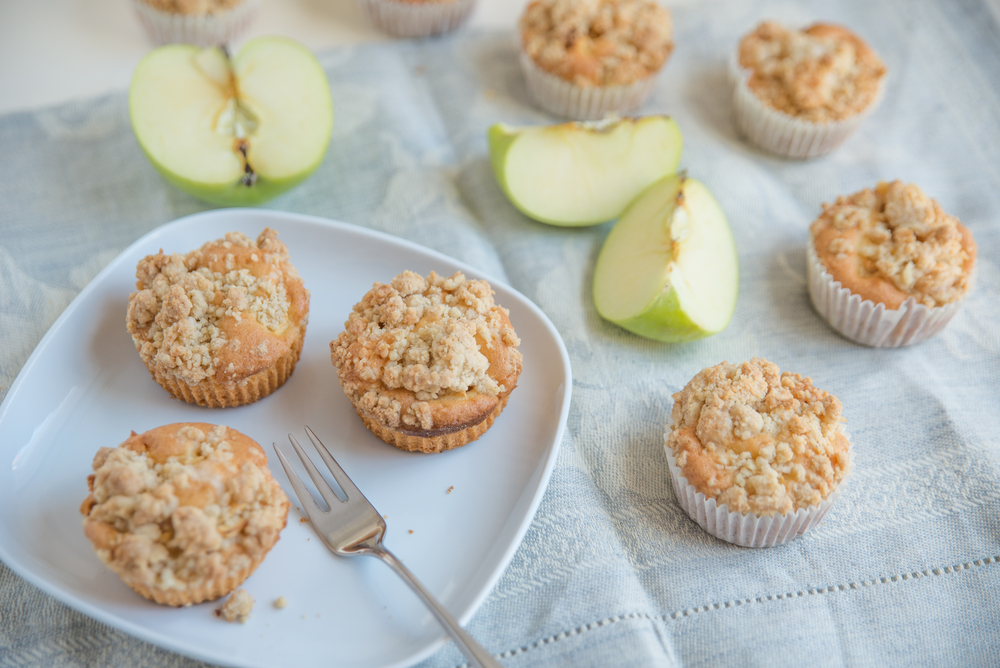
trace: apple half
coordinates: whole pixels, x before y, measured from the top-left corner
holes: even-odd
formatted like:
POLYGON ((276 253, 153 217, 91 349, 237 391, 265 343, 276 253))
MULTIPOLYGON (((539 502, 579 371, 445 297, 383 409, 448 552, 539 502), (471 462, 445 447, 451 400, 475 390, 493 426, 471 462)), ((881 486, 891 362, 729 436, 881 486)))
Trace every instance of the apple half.
POLYGON ((631 201, 649 185, 676 170, 682 150, 682 137, 676 122, 668 116, 648 116, 592 122, 573 122, 547 126, 519 128, 497 123, 488 130, 488 139, 492 166, 499 185, 514 206, 527 216, 540 222, 562 226, 582 226, 598 224, 617 218, 631 201))
POLYGON ((129 97, 130 118, 138 142, 156 169, 170 182, 185 191, 208 202, 223 205, 252 205, 265 202, 305 180, 321 163, 331 136, 333 117, 331 94, 326 75, 316 58, 305 46, 286 38, 262 37, 250 41, 232 58, 223 47, 202 48, 178 44, 156 48, 141 60, 132 79, 129 97))
POLYGON ((609 233, 598 256, 594 272, 593 295, 595 306, 602 317, 641 336, 667 342, 691 341, 722 331, 732 318, 737 300, 739 280, 738 257, 733 236, 724 213, 708 189, 696 180, 675 174, 666 177, 651 186, 630 205, 609 233))

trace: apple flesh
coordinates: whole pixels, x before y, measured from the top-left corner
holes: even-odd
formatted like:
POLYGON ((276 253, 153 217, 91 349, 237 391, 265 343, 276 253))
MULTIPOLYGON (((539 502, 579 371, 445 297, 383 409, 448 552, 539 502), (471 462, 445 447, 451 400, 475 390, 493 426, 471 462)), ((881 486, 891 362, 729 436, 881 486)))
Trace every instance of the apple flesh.
POLYGON ((648 116, 596 122, 574 122, 548 126, 517 128, 501 124, 493 125, 488 132, 491 163, 499 185, 514 206, 527 216, 540 222, 562 226, 581 226, 598 224, 617 218, 632 200, 649 185, 676 170, 682 149, 682 138, 677 123, 667 116, 648 116))
POLYGON ((323 69, 308 48, 285 38, 267 37, 252 40, 233 58, 221 47, 200 48, 190 45, 169 45, 156 49, 141 60, 133 77, 129 98, 130 117, 138 142, 156 169, 171 183, 197 197, 219 205, 252 205, 262 203, 284 192, 306 179, 322 161, 331 135, 333 115, 329 85, 323 69))
POLYGON ((670 175, 653 185, 631 204, 612 229, 604 243, 596 263, 593 284, 594 303, 601 316, 636 334, 665 342, 691 341, 722 331, 728 324, 735 310, 739 283, 738 260, 735 243, 725 215, 705 185, 683 175, 670 175))

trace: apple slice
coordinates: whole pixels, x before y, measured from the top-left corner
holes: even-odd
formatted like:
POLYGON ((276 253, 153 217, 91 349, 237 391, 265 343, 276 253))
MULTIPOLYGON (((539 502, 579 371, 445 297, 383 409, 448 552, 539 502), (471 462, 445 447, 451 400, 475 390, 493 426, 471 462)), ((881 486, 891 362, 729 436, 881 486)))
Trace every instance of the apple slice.
POLYGON ((233 59, 222 47, 201 48, 189 45, 169 45, 154 50, 141 60, 132 79, 129 102, 131 120, 138 142, 156 169, 170 182, 196 197, 220 205, 250 205, 262 203, 288 190, 308 177, 322 161, 331 135, 333 115, 330 88, 324 71, 309 49, 287 38, 263 37, 249 41, 233 59))
POLYGON ((674 174, 659 180, 635 200, 622 215, 607 237, 596 262, 593 286, 594 304, 602 317, 642 336, 666 342, 691 341, 719 332, 727 326, 735 309, 739 283, 738 260, 735 243, 725 215, 708 189, 697 180, 674 174))
POLYGON ((680 159, 682 140, 678 125, 668 116, 648 116, 595 122, 574 122, 548 126, 516 128, 502 124, 493 125, 488 132, 491 161, 495 175, 502 189, 515 207, 532 219, 553 225, 572 226, 594 225, 617 218, 629 203, 650 184, 675 171, 680 159))

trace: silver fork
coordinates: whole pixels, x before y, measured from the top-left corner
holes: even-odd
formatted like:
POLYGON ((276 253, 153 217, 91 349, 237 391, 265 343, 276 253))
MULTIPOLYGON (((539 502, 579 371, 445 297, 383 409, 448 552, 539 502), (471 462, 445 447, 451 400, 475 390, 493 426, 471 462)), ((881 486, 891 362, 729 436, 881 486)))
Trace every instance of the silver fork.
POLYGON ((377 557, 393 568, 428 607, 443 626, 474 667, 481 668, 501 668, 501 664, 470 636, 449 613, 416 578, 382 543, 386 527, 384 519, 354 484, 312 430, 306 425, 305 430, 316 449, 346 496, 343 502, 322 476, 291 433, 288 438, 322 497, 330 507, 330 511, 323 511, 303 484, 276 443, 272 444, 306 514, 329 549, 342 556, 370 555, 377 557))

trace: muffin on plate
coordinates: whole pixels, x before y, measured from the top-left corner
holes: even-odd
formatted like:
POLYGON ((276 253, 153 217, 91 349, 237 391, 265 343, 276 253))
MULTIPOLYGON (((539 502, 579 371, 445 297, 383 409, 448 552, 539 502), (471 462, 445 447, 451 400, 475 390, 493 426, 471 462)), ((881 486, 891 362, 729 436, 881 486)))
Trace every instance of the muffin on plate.
POLYGON ((520 62, 530 92, 543 109, 557 115, 578 120, 593 120, 633 111, 643 103, 652 88, 655 77, 674 49, 671 14, 654 0, 534 0, 526 8, 520 20, 521 51, 520 62))
POLYGON ((271 475, 263 449, 250 438, 231 428, 203 423, 175 423, 132 435, 116 448, 102 447, 93 458, 93 473, 88 478, 89 495, 81 506, 84 531, 102 562, 117 573, 128 586, 145 597, 163 605, 183 606, 223 597, 238 587, 262 562, 285 526, 290 501, 271 475))
POLYGON ((971 288, 977 249, 971 232, 916 185, 895 181, 879 183, 876 187, 838 198, 834 204, 824 205, 822 215, 811 225, 807 256, 810 297, 818 313, 837 331, 854 341, 874 347, 895 347, 918 343, 940 331, 954 315, 971 288))
POLYGON ((432 453, 459 447, 482 436, 500 414, 516 384, 522 368, 522 357, 517 348, 520 342, 511 325, 508 311, 494 303, 492 287, 484 280, 467 280, 460 271, 447 278, 433 272, 426 278, 406 270, 387 284, 378 283, 354 306, 343 331, 331 344, 331 357, 344 390, 366 426, 383 441, 404 450, 432 453))
POLYGON ((259 12, 260 0, 132 0, 132 5, 149 37, 156 44, 187 43, 205 47, 234 42, 245 34, 259 12))
POLYGON ((448 32, 457 28, 469 18, 475 6, 475 0, 358 0, 361 11, 376 28, 393 35, 403 37, 423 37, 448 32))
POLYGON ((677 499, 688 515, 712 536, 746 547, 770 547, 784 543, 817 526, 841 491, 851 466, 851 445, 844 431, 841 401, 812 385, 812 379, 784 371, 765 359, 755 358, 740 364, 722 363, 702 370, 679 392, 673 395, 672 424, 666 436, 665 449, 677 499))
POLYGON ((211 407, 232 407, 255 402, 279 388, 293 372, 301 351, 308 319, 309 295, 276 232, 267 227, 255 242, 240 232, 232 232, 189 253, 166 255, 162 252, 145 257, 137 266, 137 290, 129 297, 126 326, 141 357, 155 380, 174 397, 190 403, 211 407))
POLYGON ((734 110, 738 128, 753 144, 779 155, 795 158, 813 158, 830 152, 846 139, 875 107, 880 99, 886 68, 876 53, 854 33, 842 26, 818 23, 801 30, 787 29, 774 22, 764 22, 742 39, 732 64, 735 87, 734 110))

